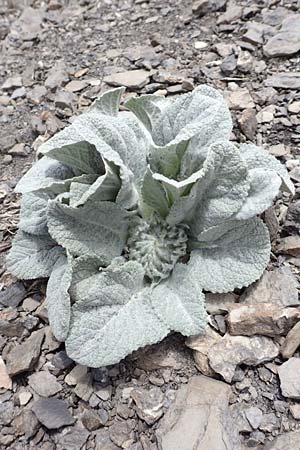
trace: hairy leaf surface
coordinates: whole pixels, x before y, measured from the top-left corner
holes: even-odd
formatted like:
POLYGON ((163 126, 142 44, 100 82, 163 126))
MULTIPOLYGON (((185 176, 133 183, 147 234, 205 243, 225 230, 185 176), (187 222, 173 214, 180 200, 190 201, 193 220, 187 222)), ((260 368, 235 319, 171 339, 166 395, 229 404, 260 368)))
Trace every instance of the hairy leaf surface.
POLYGON ((241 288, 247 286, 255 281, 261 276, 269 261, 271 247, 270 240, 267 228, 259 218, 254 218, 244 221, 237 221, 227 224, 228 226, 220 225, 208 230, 198 237, 198 249, 192 251, 188 267, 191 272, 191 277, 195 277, 200 286, 205 290, 216 293, 230 292, 236 288, 241 288))
POLYGON ((60 257, 64 254, 64 250, 48 235, 38 236, 19 231, 14 239, 11 250, 7 259, 7 267, 10 272, 21 279, 32 279, 49 277, 55 264, 60 257))

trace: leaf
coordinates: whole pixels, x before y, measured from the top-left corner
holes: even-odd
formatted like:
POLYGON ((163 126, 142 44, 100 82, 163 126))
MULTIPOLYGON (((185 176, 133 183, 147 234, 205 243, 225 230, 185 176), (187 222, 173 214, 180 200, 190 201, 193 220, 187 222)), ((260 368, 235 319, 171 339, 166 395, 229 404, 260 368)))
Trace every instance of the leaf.
POLYGON ((271 206, 275 197, 278 195, 281 184, 281 179, 273 170, 257 169, 251 169, 249 172, 250 189, 247 198, 241 208, 236 215, 235 218, 239 220, 243 220, 251 218, 258 214, 260 214, 271 206))
POLYGON ((199 234, 205 229, 223 222, 233 217, 239 210, 242 206, 247 196, 249 188, 248 173, 246 165, 242 159, 236 146, 229 142, 220 142, 211 146, 204 164, 203 165, 203 175, 197 186, 198 192, 198 203, 194 213, 193 217, 190 221, 192 232, 196 237, 199 234))
POLYGON ((21 201, 21 202, 19 229, 25 232, 37 235, 41 235, 48 234, 47 223, 47 208, 48 200, 51 198, 48 194, 41 192, 32 193, 24 194, 21 201))
POLYGON ((57 261, 53 267, 53 269, 47 284, 46 296, 47 302, 47 308, 49 320, 55 338, 59 341, 63 341, 66 339, 69 329, 71 306, 71 300, 68 292, 71 282, 72 274, 71 263, 66 256, 61 256, 57 261))
POLYGON ((156 147, 154 146, 150 147, 149 161, 151 170, 165 176, 169 178, 176 178, 179 173, 182 159, 188 147, 189 140, 185 140, 187 141, 183 141, 179 144, 170 145, 166 147, 156 147))
POLYGON ((119 111, 120 101, 122 95, 125 91, 125 87, 121 87, 113 89, 104 92, 93 104, 91 108, 97 110, 97 112, 114 116, 118 116, 117 115, 119 111))
POLYGON ((21 179, 16 186, 15 191, 23 194, 51 187, 54 193, 59 193, 65 190, 65 180, 74 177, 74 172, 68 167, 58 162, 46 157, 43 157, 35 163, 25 175, 21 179))
POLYGON ((254 218, 246 221, 235 221, 230 224, 215 226, 208 235, 209 230, 201 236, 202 241, 198 242, 200 248, 192 251, 190 260, 187 266, 190 272, 190 276, 196 280, 203 289, 215 293, 220 293, 229 292, 237 288, 241 288, 249 285, 255 281, 261 276, 269 261, 271 248, 269 236, 267 228, 263 222, 258 218, 254 218))
POLYGON ((240 149, 241 155, 246 162, 249 169, 265 169, 274 171, 281 177, 282 181, 282 188, 293 195, 295 194, 295 189, 286 169, 276 158, 268 153, 263 149, 253 144, 241 144, 240 149))
POLYGON ((119 267, 113 266, 97 274, 92 274, 87 285, 85 277, 83 288, 77 285, 77 293, 84 292, 84 298, 78 298, 72 309, 70 330, 66 343, 66 350, 69 356, 78 363, 92 367, 99 367, 117 363, 126 356, 141 347, 161 340, 168 334, 169 330, 157 317, 153 311, 151 304, 151 288, 141 289, 143 270, 137 262, 130 261, 119 267))
POLYGON ((61 147, 52 149, 47 152, 47 157, 54 159, 71 168, 72 169, 79 170, 81 174, 98 174, 102 175, 105 169, 103 160, 102 160, 101 156, 94 146, 86 141, 83 141, 75 143, 69 145, 65 145, 61 147))
MULTIPOLYGON (((128 180, 121 179, 120 174, 121 167, 114 164, 113 162, 105 161, 105 174, 98 178, 86 191, 82 196, 78 202, 76 206, 82 205, 88 202, 103 201, 116 201, 119 192, 122 186, 122 180, 125 184, 128 180)), ((122 167, 122 170, 126 170, 126 168, 122 167)))
POLYGON ((152 305, 159 318, 166 323, 170 330, 179 332, 186 336, 199 334, 204 331, 207 321, 207 315, 205 309, 205 298, 200 285, 191 277, 186 265, 181 264, 177 264, 174 269, 170 277, 153 288, 152 295, 152 305))
POLYGON ((135 114, 137 118, 141 121, 148 131, 152 132, 154 128, 159 121, 163 110, 171 103, 170 100, 165 98, 161 96, 151 94, 149 95, 142 95, 138 97, 134 97, 128 100, 124 105, 135 114))
POLYGON ((54 241, 48 235, 38 236, 33 235, 20 231, 19 231, 15 237, 7 259, 7 269, 16 276, 21 279, 32 279, 49 277, 55 264, 60 257, 64 254, 64 250, 54 241))
POLYGON ((154 179, 149 168, 144 178, 143 182, 142 191, 143 201, 155 211, 157 211, 163 218, 167 216, 169 209, 169 205, 166 196, 165 190, 158 181, 154 179))
POLYGON ((84 140, 94 145, 103 158, 112 161, 116 164, 124 164, 134 175, 136 184, 140 184, 147 167, 146 157, 148 152, 149 140, 144 129, 131 114, 120 114, 116 117, 112 116, 106 116, 100 112, 95 107, 90 110, 78 116, 72 123, 39 147, 39 152, 45 154, 55 148, 59 148, 63 146, 73 144, 84 140))
POLYGON ((73 255, 83 255, 100 258, 104 264, 109 264, 112 258, 120 255, 124 247, 126 239, 128 224, 128 213, 112 202, 95 202, 76 208, 71 207, 54 200, 49 202, 48 207, 48 228, 51 235, 56 241, 73 255))

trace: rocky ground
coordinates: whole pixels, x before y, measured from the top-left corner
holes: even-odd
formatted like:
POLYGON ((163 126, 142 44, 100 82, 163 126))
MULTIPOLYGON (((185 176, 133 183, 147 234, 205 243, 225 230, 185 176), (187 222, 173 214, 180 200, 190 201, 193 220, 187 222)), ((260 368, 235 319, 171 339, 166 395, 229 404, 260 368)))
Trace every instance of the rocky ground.
POLYGON ((227 2, 223 0, 78 0, 57 0, 41 1, 1 0, 0 5, 0 266, 0 363, 0 449, 78 450, 82 449, 111 450, 245 450, 249 448, 264 450, 300 450, 300 302, 298 297, 300 257, 300 73, 299 69, 300 29, 299 0, 272 0, 227 2), (13 191, 16 182, 32 163, 39 144, 64 127, 98 95, 110 86, 126 85, 128 96, 158 92, 162 95, 173 95, 190 90, 199 83, 207 83, 221 89, 228 101, 235 123, 232 139, 242 141, 251 140, 264 147, 286 165, 296 186, 295 199, 282 195, 264 217, 272 236, 273 250, 269 269, 258 283, 243 291, 225 295, 208 295, 207 307, 210 314, 210 325, 205 336, 187 339, 174 335, 150 349, 141 350, 116 366, 91 370, 74 364, 65 354, 63 345, 54 340, 48 325, 44 282, 22 283, 5 272, 4 258, 17 227, 19 200, 13 191))

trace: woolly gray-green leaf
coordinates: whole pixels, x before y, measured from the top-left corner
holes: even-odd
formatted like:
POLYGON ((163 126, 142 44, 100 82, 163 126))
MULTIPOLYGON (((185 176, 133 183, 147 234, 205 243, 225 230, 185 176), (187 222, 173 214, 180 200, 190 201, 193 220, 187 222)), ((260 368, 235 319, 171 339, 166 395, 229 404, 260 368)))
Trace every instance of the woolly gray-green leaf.
POLYGON ((163 110, 169 105, 171 104, 171 101, 161 96, 155 95, 149 94, 151 95, 143 95, 138 97, 134 97, 128 100, 124 105, 135 114, 138 119, 142 122, 149 132, 152 132, 154 128, 159 121, 163 110))
POLYGON ((37 236, 20 231, 19 231, 13 240, 12 247, 7 258, 7 267, 10 272, 21 279, 32 279, 49 277, 55 264, 60 257, 64 254, 64 250, 54 241, 53 241, 49 235, 37 236))
POLYGON ((37 235, 43 235, 48 233, 47 226, 47 207, 48 201, 51 197, 47 193, 39 192, 24 194, 21 201, 19 229, 25 232, 37 235))
POLYGON ((114 203, 110 202, 95 202, 75 208, 54 200, 49 202, 48 207, 48 228, 51 235, 56 242, 74 255, 91 256, 97 257, 102 259, 103 263, 108 264, 112 258, 120 255, 124 247, 126 239, 128 224, 128 213, 114 203))
POLYGON ((181 167, 180 172, 181 180, 193 174, 202 164, 211 143, 221 140, 228 140, 232 127, 232 122, 229 110, 225 101, 221 94, 212 87, 201 85, 189 93, 180 96, 174 101, 160 99, 156 96, 143 96, 139 98, 129 100, 125 105, 133 111, 149 130, 153 139, 152 152, 156 159, 158 155, 162 155, 163 151, 175 154, 170 165, 170 154, 164 165, 168 164, 168 170, 178 168, 179 162, 181 167))
POLYGON ((59 193, 65 190, 65 180, 74 177, 74 173, 70 167, 64 165, 59 162, 49 158, 43 157, 33 165, 30 169, 21 179, 18 183, 15 189, 16 192, 24 194, 30 192, 51 187, 55 193, 59 193))
POLYGON ((220 142, 211 146, 204 164, 203 169, 204 173, 197 186, 198 192, 198 204, 191 221, 192 232, 196 237, 202 230, 229 220, 241 208, 247 196, 250 185, 248 179, 248 171, 245 163, 241 157, 238 150, 235 145, 229 142, 220 142))
POLYGON ((169 205, 166 197, 166 193, 164 189, 161 185, 160 182, 154 179, 149 168, 144 178, 143 182, 142 191, 143 201, 150 207, 155 211, 159 213, 161 217, 166 217, 168 213, 169 209, 169 205))
POLYGON ((48 315, 51 328, 55 337, 59 341, 63 341, 66 339, 69 329, 71 302, 70 296, 68 291, 71 283, 72 274, 71 263, 66 256, 61 256, 53 267, 52 272, 48 281, 46 293, 48 315))
POLYGON ((281 178, 282 182, 282 188, 288 192, 294 195, 295 189, 286 169, 276 158, 268 153, 263 149, 251 143, 249 144, 241 144, 240 149, 241 155, 246 162, 249 169, 261 169, 272 170, 278 174, 281 178))
POLYGON ((121 87, 112 89, 105 92, 93 103, 92 108, 103 114, 107 114, 113 116, 117 116, 119 111, 120 101, 122 95, 125 91, 125 87, 121 87))
POLYGON ((97 150, 104 158, 112 161, 118 164, 123 164, 133 172, 136 184, 140 184, 147 167, 146 157, 148 152, 149 142, 146 132, 131 113, 122 113, 117 116, 107 116, 99 112, 97 108, 93 108, 88 111, 75 118, 71 125, 65 128, 39 147, 39 152, 45 154, 52 149, 76 143, 84 140, 95 146, 97 150))
POLYGON ((260 218, 254 218, 244 221, 235 221, 230 224, 215 226, 209 237, 207 232, 205 233, 205 240, 198 242, 199 247, 203 247, 192 251, 190 260, 187 266, 190 272, 190 277, 195 279, 203 289, 211 292, 218 293, 230 292, 236 288, 241 288, 249 285, 255 281, 261 276, 269 261, 271 248, 269 236, 267 228, 260 218))
POLYGON ((207 322, 207 315, 205 309, 205 297, 202 291, 202 287, 196 282, 194 278, 190 276, 190 272, 186 265, 181 264, 177 264, 174 269, 170 277, 153 288, 152 295, 152 304, 158 316, 171 330, 179 332, 186 336, 191 335, 195 335, 203 332, 207 322))
POLYGON ((251 169, 249 172, 250 189, 247 198, 241 208, 236 215, 235 218, 239 220, 243 220, 248 219, 256 215, 261 213, 267 209, 272 205, 274 198, 278 195, 281 184, 281 179, 273 170, 257 169, 251 169))
POLYGON ((137 262, 130 261, 118 267, 114 265, 99 273, 93 273, 88 284, 85 278, 83 288, 77 283, 76 292, 79 297, 72 308, 70 329, 66 344, 67 354, 78 363, 92 367, 99 367, 116 363, 140 347, 157 342, 162 339, 168 334, 169 330, 156 316, 151 305, 151 288, 141 288, 143 270, 137 262), (80 291, 84 294, 84 298, 80 298, 80 291))
POLYGON ((80 142, 74 143, 57 148, 53 148, 47 152, 47 157, 54 159, 71 168, 77 170, 79 170, 81 174, 98 174, 102 175, 105 169, 104 167, 104 163, 99 153, 96 149, 95 146, 86 141, 82 141, 80 142))

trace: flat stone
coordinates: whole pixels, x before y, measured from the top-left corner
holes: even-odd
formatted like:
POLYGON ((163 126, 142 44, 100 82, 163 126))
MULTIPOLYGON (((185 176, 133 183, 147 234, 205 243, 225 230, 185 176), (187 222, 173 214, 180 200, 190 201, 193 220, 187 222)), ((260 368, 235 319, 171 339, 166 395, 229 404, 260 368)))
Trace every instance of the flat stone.
POLYGON ((70 358, 68 356, 64 350, 61 351, 54 354, 56 355, 53 356, 52 363, 57 369, 59 369, 63 370, 68 368, 73 364, 73 360, 70 358))
POLYGON ((1 356, 0 357, 0 388, 9 389, 9 390, 12 389, 12 381, 7 372, 6 366, 1 356))
POLYGON ((276 437, 273 441, 269 441, 263 448, 263 450, 296 450, 300 448, 300 432, 299 430, 297 431, 292 431, 284 433, 276 437))
POLYGON ((300 72, 281 72, 269 77, 265 80, 265 85, 271 87, 285 89, 294 89, 299 90, 300 88, 300 72))
POLYGON ((248 421, 253 429, 257 429, 260 425, 262 421, 263 414, 261 410, 257 407, 253 406, 254 407, 250 407, 245 410, 245 415, 248 421))
POLYGON ((256 117, 258 123, 267 123, 272 122, 274 118, 274 114, 276 109, 274 105, 270 105, 268 106, 267 106, 257 113, 256 117))
POLYGON ((86 81, 80 80, 73 80, 66 84, 65 89, 66 91, 71 92, 78 92, 82 90, 88 85, 86 81))
POLYGON ((0 292, 0 304, 7 307, 16 307, 20 305, 26 295, 26 290, 22 282, 19 281, 10 285, 4 290, 0 292))
POLYGON ((58 442, 63 450, 78 450, 82 449, 87 440, 89 436, 89 433, 83 426, 79 421, 75 425, 64 431, 58 435, 58 442))
POLYGON ((149 390, 143 389, 135 389, 131 392, 131 396, 134 401, 136 405, 136 409, 137 415, 149 425, 154 424, 163 414, 163 409, 164 395, 158 387, 154 387, 149 390))
POLYGON ((56 429, 64 426, 74 424, 75 420, 70 413, 68 409, 67 405, 65 401, 54 398, 50 398, 48 399, 39 399, 32 405, 32 409, 39 421, 48 429, 56 429))
POLYGON ((280 241, 277 247, 277 249, 278 253, 282 253, 293 256, 298 257, 300 256, 300 236, 295 235, 293 236, 288 236, 284 238, 280 239, 280 241))
POLYGON ((28 383, 33 390, 39 395, 43 397, 49 397, 54 395, 62 390, 62 386, 58 383, 55 376, 51 374, 47 371, 43 371, 32 374, 28 378, 28 383))
POLYGON ((109 432, 108 429, 102 429, 95 432, 95 450, 119 450, 120 448, 121 447, 115 445, 111 440, 109 436, 109 432))
POLYGON ((279 157, 285 156, 291 153, 289 147, 283 144, 275 144, 277 145, 272 145, 268 148, 268 152, 274 156, 279 157))
POLYGON ((95 393, 101 400, 106 401, 110 400, 112 396, 112 387, 113 386, 109 385, 108 386, 98 389, 95 392, 95 393))
POLYGON ((255 110, 253 108, 249 108, 244 110, 241 115, 238 119, 238 123, 240 128, 243 133, 248 139, 253 141, 255 139, 257 128, 257 122, 255 110))
POLYGON ((19 156, 24 157, 28 156, 28 154, 25 149, 25 143, 17 143, 10 149, 8 153, 11 155, 15 156, 19 156))
POLYGON ((229 107, 235 110, 241 110, 245 109, 254 108, 255 105, 248 89, 246 88, 239 88, 237 89, 229 92, 226 96, 229 103, 229 107))
POLYGON ((23 85, 21 76, 14 76, 6 79, 6 80, 1 87, 1 90, 9 90, 21 87, 23 85))
POLYGON ((299 346, 300 344, 300 322, 299 320, 289 332, 286 337, 281 346, 280 351, 281 355, 286 359, 290 358, 295 352, 299 346))
POLYGON ((293 357, 278 367, 278 374, 279 376, 282 395, 285 397, 296 399, 300 399, 300 358, 293 357))
POLYGON ((288 111, 292 113, 296 114, 300 113, 300 101, 296 101, 291 103, 288 105, 288 111))
POLYGON ((231 336, 228 333, 209 349, 208 354, 209 363, 213 370, 218 373, 229 383, 232 381, 236 367, 241 364, 250 365, 257 365, 263 362, 269 361, 275 358, 279 353, 279 349, 272 339, 267 337, 259 336, 245 337, 247 336, 231 336))
POLYGON ((241 445, 239 439, 238 432, 232 419, 228 405, 231 392, 230 386, 222 382, 203 376, 196 376, 191 378, 187 384, 181 386, 177 394, 175 401, 171 406, 160 423, 159 427, 156 434, 158 442, 159 450, 205 450, 241 450, 241 445))
POLYGON ((31 410, 24 409, 22 412, 15 417, 13 422, 15 434, 16 436, 20 436, 25 435, 25 439, 29 439, 35 435, 38 430, 40 426, 38 420, 34 414, 31 410))
POLYGON ((283 306, 295 306, 299 305, 298 292, 298 283, 295 277, 289 268, 290 267, 283 266, 271 271, 265 271, 260 280, 246 289, 244 293, 240 298, 240 302, 250 304, 272 303, 283 306))
POLYGON ((57 93, 55 97, 54 102, 56 108, 64 109, 68 108, 72 110, 75 102, 75 97, 76 97, 72 92, 68 92, 64 90, 62 90, 57 93))
POLYGON ((289 408, 292 415, 294 419, 299 420, 300 418, 300 404, 298 403, 299 404, 290 405, 290 407, 289 408))
POLYGON ((30 401, 32 397, 32 393, 28 391, 23 391, 18 394, 19 403, 21 406, 25 406, 30 401))
POLYGON ((47 77, 45 81, 45 86, 53 90, 65 83, 69 80, 69 77, 66 70, 66 67, 63 61, 58 61, 48 72, 47 77))
POLYGON ((87 430, 88 429, 89 431, 93 431, 100 428, 103 424, 102 425, 102 421, 96 411, 90 410, 86 410, 83 414, 81 419, 83 424, 87 430))
POLYGON ((199 17, 201 17, 205 15, 210 12, 214 12, 219 10, 223 8, 226 4, 227 0, 193 0, 192 6, 192 10, 193 14, 199 17))
POLYGON ((122 421, 114 421, 114 423, 110 426, 109 431, 109 436, 112 442, 120 447, 122 447, 124 443, 130 439, 131 431, 130 426, 129 428, 128 422, 122 421))
POLYGON ((287 56, 292 55, 296 53, 300 50, 300 14, 295 14, 289 16, 283 20, 281 28, 279 32, 275 36, 271 37, 263 48, 264 54, 268 57, 272 57, 287 56))
POLYGON ((149 79, 150 73, 147 71, 141 69, 137 70, 133 70, 124 72, 117 73, 104 77, 103 81, 108 84, 112 86, 124 86, 129 89, 133 90, 140 89, 149 83, 149 79))
POLYGON ((208 47, 208 43, 203 41, 196 41, 194 44, 194 48, 197 50, 202 50, 208 47))
POLYGON ((271 303, 265 303, 261 304, 240 304, 232 306, 227 317, 228 328, 231 335, 243 335, 247 336, 260 335, 268 336, 272 337, 278 335, 285 335, 300 318, 300 311, 295 308, 287 308, 271 303))
POLYGON ((21 87, 16 89, 15 89, 11 95, 11 99, 13 100, 17 100, 16 99, 25 97, 26 93, 26 91, 25 87, 21 87))
POLYGON ((10 424, 12 420, 14 412, 14 406, 12 402, 10 401, 6 402, 0 403, 0 425, 4 426, 10 424))
POLYGON ((26 341, 19 345, 13 348, 8 354, 6 360, 7 371, 10 376, 14 376, 27 371, 32 370, 38 360, 40 353, 41 347, 44 337, 44 330, 40 330, 33 333, 26 341))
POLYGON ((220 68, 222 72, 225 76, 230 76, 236 70, 237 66, 237 59, 235 55, 236 54, 231 54, 227 56, 226 56, 222 62, 220 68))
POLYGON ((39 105, 47 93, 47 90, 45 86, 39 85, 37 85, 26 94, 27 98, 33 103, 37 105, 39 105))
POLYGON ((234 2, 230 1, 227 6, 226 11, 225 13, 220 15, 217 21, 218 24, 230 24, 235 22, 239 19, 241 18, 243 11, 242 7, 238 6, 234 2))
POLYGON ((17 38, 23 41, 30 41, 38 38, 40 33, 42 29, 41 26, 43 18, 43 14, 40 9, 33 8, 26 6, 23 11, 19 18, 12 23, 10 35, 13 40, 17 38))
POLYGON ((247 24, 247 31, 243 36, 243 40, 250 43, 254 45, 258 45, 263 43, 263 39, 264 25, 260 23, 256 22, 251 22, 247 24))
POLYGON ((67 384, 71 386, 75 385, 81 380, 86 377, 88 369, 86 366, 80 365, 76 365, 69 373, 65 378, 64 380, 67 384))
POLYGON ((209 349, 221 339, 221 336, 209 326, 207 326, 204 334, 189 337, 185 343, 189 348, 193 349, 193 354, 196 367, 203 375, 212 376, 216 373, 212 369, 209 364, 208 357, 208 353, 209 349))

